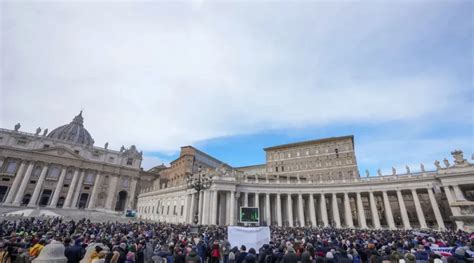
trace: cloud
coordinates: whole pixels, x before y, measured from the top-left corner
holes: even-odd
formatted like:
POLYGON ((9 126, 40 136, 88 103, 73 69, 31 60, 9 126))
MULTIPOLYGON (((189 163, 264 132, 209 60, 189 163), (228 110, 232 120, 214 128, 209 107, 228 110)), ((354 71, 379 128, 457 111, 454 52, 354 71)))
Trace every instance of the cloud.
MULTIPOLYGON (((451 69, 452 63, 465 65, 463 61, 430 61, 441 57, 435 50, 444 50, 440 39, 458 40, 472 37, 458 12, 462 8, 452 4, 402 4, 386 6, 370 3, 358 5, 350 4, 306 3, 244 4, 202 3, 198 4, 172 3, 25 3, 1 2, 1 84, 0 126, 9 128, 20 121, 24 130, 34 131, 38 126, 51 129, 68 122, 83 107, 86 127, 99 145, 109 141, 111 148, 134 144, 144 151, 174 152, 180 146, 214 138, 279 129, 329 125, 340 122, 359 123, 381 123, 400 120, 415 121, 431 116, 448 116, 452 107, 457 106, 459 112, 468 112, 473 101, 466 101, 466 81, 451 69), (427 54, 425 48, 434 49, 427 54)), ((460 53, 470 48, 459 47, 460 53)))

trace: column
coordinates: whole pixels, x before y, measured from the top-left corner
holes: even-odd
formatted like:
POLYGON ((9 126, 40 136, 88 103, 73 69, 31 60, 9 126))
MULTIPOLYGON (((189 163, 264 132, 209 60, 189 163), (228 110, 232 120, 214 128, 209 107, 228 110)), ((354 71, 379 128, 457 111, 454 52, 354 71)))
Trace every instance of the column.
POLYGON ((209 224, 209 215, 211 211, 209 209, 209 199, 210 191, 207 190, 203 192, 203 209, 201 212, 202 216, 202 224, 205 225, 209 224))
POLYGON ((366 229, 367 227, 366 219, 363 204, 361 197, 361 193, 359 192, 356 193, 357 203, 358 217, 359 223, 359 227, 363 229, 366 229))
POLYGON ((246 192, 244 192, 244 197, 243 195, 244 201, 243 199, 244 203, 243 201, 244 206, 243 204, 244 207, 248 207, 248 193, 246 192))
POLYGON ((225 191, 227 192, 224 192, 226 203, 225 212, 224 211, 225 217, 225 225, 230 225, 230 210, 229 212, 231 200, 230 199, 230 191, 225 191), (229 213, 226 212, 227 210, 229 213))
POLYGON ((204 193, 205 192, 201 191, 199 193, 199 199, 198 208, 199 206, 198 215, 198 224, 200 225, 204 224, 202 223, 203 215, 204 193))
POLYGON ((26 163, 26 161, 22 161, 18 170, 15 176, 14 180, 6 198, 4 202, 4 204, 8 204, 12 203, 22 178, 24 171, 26 163))
MULTIPOLYGON (((89 209, 93 209, 91 208, 95 207, 96 199, 98 194, 98 190, 100 183, 101 176, 97 171, 94 183, 92 190, 90 199, 89 203, 87 207, 89 209)), ((130 196, 130 200, 132 197, 133 196, 130 196)))
POLYGON ((282 226, 283 225, 282 220, 281 198, 280 193, 277 193, 276 199, 277 203, 277 222, 278 226, 282 226))
POLYGON ((420 224, 420 228, 424 229, 428 228, 427 227, 425 219, 421 205, 417 194, 416 189, 411 189, 415 206, 418 219, 420 224))
POLYGON ((79 175, 79 169, 76 169, 74 173, 73 178, 69 187, 65 201, 63 208, 69 208, 71 207, 71 203, 74 191, 76 187, 79 175))
POLYGON ((438 225, 438 229, 441 230, 445 230, 445 227, 443 219, 441 214, 435 197, 433 193, 433 189, 432 188, 428 188, 427 190, 434 214, 438 225))
POLYGON ((393 217, 391 206, 388 197, 387 191, 383 191, 382 194, 383 194, 383 198, 385 210, 385 216, 387 220, 389 228, 393 230, 396 229, 396 228, 393 217))
POLYGON ((13 205, 21 205, 22 200, 25 193, 26 188, 29 182, 30 177, 34 167, 34 163, 32 160, 28 166, 28 167, 18 190, 16 196, 14 200, 13 205))
POLYGON ((291 227, 295 226, 293 224, 293 216, 292 205, 292 201, 291 194, 287 194, 287 204, 288 214, 288 218, 289 226, 291 227))
POLYGON ((218 224, 217 219, 217 215, 218 197, 218 191, 216 190, 214 191, 213 192, 213 202, 211 203, 212 207, 212 213, 213 217, 210 223, 211 224, 217 225, 218 224))
POLYGON ((36 206, 37 201, 43 184, 46 176, 46 173, 48 169, 48 165, 46 164, 44 164, 38 181, 36 185, 28 206, 28 207, 32 207, 36 206))
POLYGON ((195 193, 191 193, 191 198, 190 207, 188 207, 188 218, 187 223, 192 224, 194 224, 194 218, 195 210, 194 212, 195 204, 195 193))
MULTIPOLYGON (((188 223, 189 210, 188 207, 189 206, 191 202, 190 199, 192 195, 193 194, 187 194, 185 198, 184 203, 182 219, 181 223, 188 223)), ((179 215, 180 215, 181 211, 178 211, 179 215)))
POLYGON ((333 193, 332 196, 332 210, 333 216, 335 223, 335 227, 337 228, 341 228, 341 225, 339 212, 338 208, 337 199, 336 193, 333 193))
POLYGON ((230 215, 229 225, 235 225, 235 204, 236 202, 235 195, 234 191, 230 191, 230 210, 229 217, 230 215))
MULTIPOLYGON (((109 183, 111 191, 107 194, 106 204, 106 208, 110 210, 113 210, 113 202, 115 198, 116 192, 117 187, 118 189, 119 182, 119 178, 116 176, 109 176, 109 183)), ((78 188, 75 195, 77 197, 72 201, 77 203, 81 189, 82 189, 82 182, 85 172, 86 171, 82 171, 78 184, 78 188)), ((77 207, 77 204, 73 203, 74 204, 70 207, 77 207)))
POLYGON ((130 192, 130 197, 128 201, 128 209, 132 209, 135 199, 136 193, 135 195, 137 183, 138 181, 135 179, 131 179, 130 192))
POLYGON ((56 186, 51 202, 49 206, 51 208, 55 208, 57 204, 58 200, 60 196, 61 190, 63 186, 64 178, 65 180, 66 171, 67 171, 66 167, 63 167, 61 173, 57 182, 56 186))
POLYGON ((314 197, 312 193, 310 194, 309 195, 309 209, 311 224, 312 227, 316 227, 317 225, 317 223, 315 209, 314 197))
POLYGON ((401 190, 397 190, 397 197, 400 209, 403 222, 404 226, 404 229, 411 229, 411 228, 405 204, 403 198, 403 194, 402 196, 401 190))
POLYGON ((303 207, 303 200, 301 192, 299 195, 298 193, 298 212, 299 226, 305 226, 304 212, 303 207))
POLYGON ((345 222, 347 227, 352 228, 354 227, 353 222, 351 210, 350 204, 350 200, 347 192, 344 193, 344 198, 345 222))
POLYGON ((271 224, 271 214, 270 203, 271 205, 270 194, 268 193, 266 193, 265 198, 265 211, 267 226, 270 226, 271 224))
MULTIPOLYGON (((85 170, 82 170, 81 174, 78 181, 77 180, 77 184, 75 187, 75 191, 72 199, 70 205, 71 208, 77 208, 79 196, 82 189, 82 185, 85 174, 85 170)), ((111 210, 112 202, 114 197, 112 193, 112 191, 111 190, 108 194, 107 192, 106 207, 110 210, 111 210)), ((115 177, 111 177, 110 182, 110 186, 115 185, 111 183, 113 182, 113 180, 117 178, 115 177)))
MULTIPOLYGON (((460 207, 455 206, 451 206, 451 204, 455 202, 449 186, 444 186, 445 195, 446 195, 453 217, 456 217, 461 215, 460 207)), ((455 221, 457 230, 461 229, 462 231, 464 228, 464 222, 462 221, 455 221)))
POLYGON ((454 193, 456 197, 456 200, 460 201, 464 201, 466 200, 463 193, 462 192, 462 191, 459 186, 460 185, 454 185, 453 187, 454 193))
POLYGON ((321 202, 320 206, 322 218, 324 228, 329 226, 328 219, 326 204, 326 199, 324 193, 322 193, 321 196, 321 202))
POLYGON ((372 216, 373 221, 373 225, 375 229, 380 229, 381 227, 379 218, 377 208, 375 201, 375 200, 373 192, 369 192, 370 203, 372 216))

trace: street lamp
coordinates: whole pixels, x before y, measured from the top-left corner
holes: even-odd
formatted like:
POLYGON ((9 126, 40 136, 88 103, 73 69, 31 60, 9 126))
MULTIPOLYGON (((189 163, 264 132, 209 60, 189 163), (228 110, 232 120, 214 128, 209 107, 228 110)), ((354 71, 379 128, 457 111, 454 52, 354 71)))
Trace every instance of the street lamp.
POLYGON ((197 225, 199 221, 198 219, 199 217, 199 211, 200 191, 208 189, 211 186, 212 182, 212 175, 208 174, 202 174, 202 169, 200 165, 198 168, 198 172, 197 174, 189 173, 186 178, 187 186, 188 189, 193 189, 197 191, 197 208, 194 217, 194 224, 197 225))

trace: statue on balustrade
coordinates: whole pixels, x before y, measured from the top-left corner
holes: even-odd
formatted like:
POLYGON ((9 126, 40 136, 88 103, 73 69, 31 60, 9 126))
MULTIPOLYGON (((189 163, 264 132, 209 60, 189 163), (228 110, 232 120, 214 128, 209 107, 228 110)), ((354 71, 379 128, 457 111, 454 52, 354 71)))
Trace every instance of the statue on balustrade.
POLYGON ((451 153, 454 159, 454 166, 459 167, 466 167, 470 165, 468 161, 463 157, 463 151, 459 150, 456 150, 452 152, 451 153))
POLYGON ((450 165, 449 161, 445 158, 443 161, 447 169, 448 167, 449 169, 450 165))

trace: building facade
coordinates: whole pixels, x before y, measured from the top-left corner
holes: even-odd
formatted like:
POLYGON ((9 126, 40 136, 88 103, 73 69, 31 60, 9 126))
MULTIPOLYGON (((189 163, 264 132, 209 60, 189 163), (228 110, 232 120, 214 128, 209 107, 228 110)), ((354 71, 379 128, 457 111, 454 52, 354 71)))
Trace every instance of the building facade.
POLYGON ((160 167, 161 181, 148 188, 144 188, 139 194, 137 204, 138 216, 145 219, 164 222, 181 223, 193 223, 195 212, 199 211, 198 224, 209 225, 239 225, 239 207, 255 207, 259 209, 261 225, 365 228, 408 229, 432 228, 441 230, 446 228, 470 230, 474 230, 474 166, 464 159, 462 151, 453 151, 454 164, 445 159, 442 167, 439 161, 435 162, 436 170, 426 172, 422 163, 419 172, 411 172, 408 166, 403 174, 395 170, 389 175, 369 176, 367 171, 365 178, 359 175, 352 136, 344 136, 277 146, 264 149, 266 153, 266 164, 234 168, 190 146, 183 147, 179 158, 171 163, 170 168, 160 167), (199 192, 199 199, 196 191, 187 187, 186 177, 200 172, 204 176, 212 177, 212 183, 209 189, 199 192))
POLYGON ((21 125, 16 124, 14 130, 0 129, 0 201, 2 206, 17 206, 58 208, 71 209, 89 209, 103 211, 122 211, 135 207, 137 194, 140 188, 150 184, 159 176, 155 173, 142 171, 141 167, 142 155, 133 145, 129 148, 122 147, 119 151, 108 149, 108 143, 103 147, 94 146, 94 140, 84 126, 82 111, 70 123, 59 127, 50 132, 46 129, 42 132, 39 127, 34 134, 20 131, 21 125))

